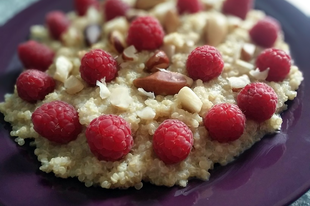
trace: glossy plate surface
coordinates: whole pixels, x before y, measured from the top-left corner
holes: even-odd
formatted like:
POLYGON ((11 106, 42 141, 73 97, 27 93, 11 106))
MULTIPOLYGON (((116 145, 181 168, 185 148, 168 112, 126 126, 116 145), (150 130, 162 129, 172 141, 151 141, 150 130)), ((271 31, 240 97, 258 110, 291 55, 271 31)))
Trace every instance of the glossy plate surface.
MULTIPOLYGON (((279 134, 266 137, 243 154, 234 162, 224 167, 217 167, 211 173, 211 179, 207 182, 192 180, 186 188, 175 187, 171 188, 153 186, 147 183, 139 192, 134 189, 122 190, 106 190, 98 188, 85 188, 83 184, 74 179, 65 179, 57 178, 52 174, 46 174, 38 170, 39 164, 33 154, 33 149, 29 146, 19 147, 9 135, 9 125, 4 123, 2 114, 0 118, 2 123, 0 130, 0 205, 26 205, 37 206, 46 205, 69 206, 73 205, 102 206, 132 206, 145 205, 149 206, 194 205, 238 206, 259 205, 283 205, 288 204, 296 199, 310 188, 310 97, 309 93, 310 87, 310 42, 309 38, 310 30, 310 20, 291 5, 283 0, 256 0, 256 8, 264 10, 268 14, 275 17, 281 22, 285 35, 285 39, 291 46, 292 55, 296 63, 304 73, 305 79, 300 88, 298 96, 294 101, 289 103, 289 109, 283 114, 284 120, 281 132, 279 134)), ((4 94, 13 91, 13 86, 18 75, 22 68, 16 55, 17 44, 26 40, 29 33, 29 27, 34 24, 43 24, 45 14, 49 11, 57 9, 68 11, 72 9, 72 1, 54 0, 41 0, 17 15, 4 26, 0 28, 0 101, 3 101, 4 94)))

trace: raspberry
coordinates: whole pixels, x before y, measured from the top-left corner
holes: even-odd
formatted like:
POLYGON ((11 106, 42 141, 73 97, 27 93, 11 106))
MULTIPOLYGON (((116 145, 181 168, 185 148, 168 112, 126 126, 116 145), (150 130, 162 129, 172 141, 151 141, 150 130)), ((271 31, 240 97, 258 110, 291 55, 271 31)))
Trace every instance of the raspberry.
POLYGON ((55 80, 47 74, 44 72, 37 70, 33 69, 29 69, 21 73, 17 79, 16 84, 18 94, 20 98, 26 101, 31 103, 35 103, 38 100, 43 100, 47 94, 48 94, 54 90, 55 86, 55 80))
POLYGON ((195 80, 200 79, 205 82, 210 80, 220 75, 222 71, 224 66, 224 62, 220 53, 216 48, 208 45, 204 45, 196 48, 189 54, 186 64, 186 68, 188 73, 191 78, 195 80))
POLYGON ((279 30, 280 30, 280 25, 278 21, 270 17, 264 17, 266 18, 260 20, 250 29, 249 33, 252 41, 256 44, 260 46, 268 48, 268 47, 272 47, 275 43, 277 39, 279 30))
POLYGON ((222 143, 237 140, 242 135, 244 131, 246 118, 242 112, 237 105, 233 104, 225 103, 214 105, 206 115, 204 119, 204 124, 210 135, 212 139, 222 143))
POLYGON ((130 125, 121 117, 114 115, 102 115, 95 119, 91 121, 91 122, 87 128, 86 133, 86 137, 91 151, 99 160, 114 161, 118 160, 128 154, 131 149, 133 145, 133 138, 131 132, 130 125))
POLYGON ((223 13, 239 17, 239 18, 244 19, 246 18, 247 14, 253 7, 253 0, 227 0, 223 3, 222 10, 223 13))
POLYGON ((60 40, 62 34, 66 32, 70 24, 70 21, 62 11, 51 11, 53 12, 49 12, 46 16, 46 21, 47 27, 52 38, 57 39, 55 40, 60 40))
POLYGON ((79 118, 78 113, 75 108, 71 105, 67 103, 62 101, 57 100, 52 102, 46 103, 37 108, 33 113, 31 118, 34 126, 34 130, 39 134, 45 138, 55 143, 64 144, 76 139, 82 128, 81 124, 79 122, 79 118))
POLYGON ((90 8, 92 6, 97 9, 99 9, 99 4, 98 0, 74 0, 74 6, 76 13, 80 16, 84 16, 87 12, 88 8, 90 8))
POLYGON ((198 0, 178 0, 177 3, 177 9, 179 14, 188 13, 196 13, 202 10, 202 5, 200 1, 198 0))
POLYGON ((127 4, 121 0, 106 0, 103 7, 105 16, 105 20, 108 21, 120 16, 125 16, 126 13, 129 9, 130 8, 128 4, 127 4))
POLYGON ((277 94, 275 92, 271 87, 264 83, 260 82, 255 82, 257 83, 253 83, 249 84, 243 88, 240 92, 237 97, 237 103, 239 107, 245 115, 248 118, 258 122, 259 123, 264 121, 270 119, 273 114, 275 113, 278 100, 277 94))
POLYGON ((106 82, 112 81, 116 76, 117 74, 117 63, 115 59, 108 53, 100 49, 94 49, 84 55, 81 61, 80 71, 82 79, 90 85, 95 86, 97 80, 101 81, 104 77, 106 82))
POLYGON ((163 39, 165 34, 161 25, 156 18, 149 16, 140 16, 142 17, 137 17, 131 24, 129 28, 127 39, 128 46, 129 45, 134 45, 136 49, 141 50, 153 50, 159 48, 163 43, 163 39))
POLYGON ((153 138, 153 147, 154 151, 159 158, 166 164, 172 164, 180 162, 187 158, 191 150, 193 143, 193 134, 186 124, 181 121, 174 119, 168 119, 161 123, 155 132, 153 138))
POLYGON ((289 73, 290 71, 291 63, 291 59, 289 55, 285 52, 282 50, 274 48, 270 48, 265 50, 257 57, 256 64, 260 71, 263 71, 269 68, 268 76, 267 76, 266 80, 269 81, 277 81, 275 82, 283 81, 289 73))
POLYGON ((31 68, 43 71, 46 71, 53 62, 53 57, 54 59, 55 54, 51 49, 44 45, 35 41, 31 40, 24 43, 23 43, 18 46, 18 55, 24 67, 27 69, 31 68))

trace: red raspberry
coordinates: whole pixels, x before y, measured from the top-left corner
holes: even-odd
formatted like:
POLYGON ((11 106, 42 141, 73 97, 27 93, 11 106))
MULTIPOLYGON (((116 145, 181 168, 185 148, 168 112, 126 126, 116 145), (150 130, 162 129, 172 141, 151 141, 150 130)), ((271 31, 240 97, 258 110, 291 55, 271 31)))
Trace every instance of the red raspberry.
POLYGON ((126 13, 129 9, 130 8, 128 4, 127 4, 121 0, 106 0, 103 7, 105 16, 105 20, 108 21, 120 16, 125 16, 126 13))
POLYGON ((227 0, 223 3, 222 10, 223 13, 239 17, 239 18, 244 19, 246 18, 247 14, 253 7, 253 0, 227 0))
POLYGON ((282 50, 274 48, 270 48, 265 50, 257 57, 256 64, 260 71, 263 71, 269 68, 268 76, 267 76, 266 80, 269 81, 277 81, 275 82, 283 81, 289 73, 290 71, 291 63, 291 59, 289 55, 285 52, 282 50))
POLYGON ((247 118, 251 119, 258 122, 259 123, 264 121, 270 119, 273 114, 275 113, 278 100, 277 94, 275 92, 271 87, 264 83, 260 82, 255 82, 257 83, 253 83, 249 84, 243 88, 240 92, 237 97, 237 103, 239 107, 243 112, 247 118))
POLYGON ((196 13, 202 10, 202 2, 201 4, 200 0, 178 0, 177 3, 177 9, 179 13, 179 14, 188 13, 196 13))
POLYGON ((127 39, 128 46, 129 45, 134 45, 136 49, 141 50, 153 50, 159 48, 163 43, 163 39, 165 34, 161 25, 156 18, 155 18, 151 16, 140 16, 135 19, 131 24, 129 28, 127 39))
POLYGON ((225 103, 214 105, 206 115, 204 119, 204 124, 210 135, 212 139, 222 143, 237 140, 242 135, 244 131, 246 118, 242 112, 237 105, 233 104, 225 103))
POLYGON ((90 8, 92 6, 97 9, 99 9, 99 4, 98 0, 74 0, 74 6, 76 13, 80 16, 84 16, 87 12, 88 8, 90 8))
POLYGON ((195 80, 200 79, 205 82, 210 80, 220 75, 222 71, 224 66, 224 62, 220 53, 215 47, 207 45, 206 45, 195 48, 189 55, 186 64, 186 68, 188 73, 191 78, 195 80))
POLYGON ((16 84, 18 94, 20 98, 31 103, 35 103, 38 100, 43 100, 47 94, 48 94, 54 90, 55 86, 55 80, 47 74, 44 72, 37 70, 33 69, 29 69, 21 73, 17 79, 16 84))
POLYGON ((266 18, 260 20, 253 26, 249 32, 251 39, 254 43, 260 46, 268 48, 268 47, 272 47, 275 43, 277 39, 279 30, 280 30, 280 25, 278 21, 270 17, 264 17, 266 18))
POLYGON ((80 71, 82 79, 90 85, 95 86, 97 80, 101 81, 104 77, 106 82, 112 81, 116 76, 117 74, 117 63, 115 59, 108 53, 100 49, 94 49, 84 55, 81 61, 80 71))
POLYGON ((52 38, 59 40, 61 39, 61 35, 66 32, 70 24, 70 21, 62 11, 51 11, 53 12, 49 12, 46 16, 46 21, 47 27, 52 38))
POLYGON ((191 150, 193 143, 193 134, 186 124, 179 120, 173 119, 168 119, 161 123, 155 132, 153 138, 153 147, 154 151, 159 158, 166 164, 172 164, 180 162, 187 158, 191 150))
POLYGON ((129 153, 133 145, 133 138, 131 134, 130 126, 122 117, 114 115, 102 115, 92 121, 87 128, 86 132, 86 136, 90 149, 95 156, 100 160, 111 161, 115 161, 120 159, 129 153))
POLYGON ((76 139, 82 128, 81 124, 79 122, 79 118, 78 113, 75 108, 71 105, 65 102, 56 100, 52 102, 46 103, 42 105, 35 110, 32 115, 32 121, 34 126, 34 130, 39 134, 45 138, 53 142, 64 144, 76 139))
POLYGON ((32 40, 23 43, 18 46, 18 54, 19 58, 26 69, 32 68, 37 70, 46 71, 53 62, 53 57, 54 59, 55 54, 50 48, 42 44, 32 40))

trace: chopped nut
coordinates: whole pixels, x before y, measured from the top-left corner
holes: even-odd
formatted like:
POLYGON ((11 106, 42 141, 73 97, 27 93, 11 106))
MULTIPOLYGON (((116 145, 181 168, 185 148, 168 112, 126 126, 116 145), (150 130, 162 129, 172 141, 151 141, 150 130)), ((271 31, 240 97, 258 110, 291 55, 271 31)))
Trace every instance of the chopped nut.
POLYGON ((84 35, 85 41, 88 46, 90 46, 96 43, 100 40, 101 34, 101 29, 100 25, 96 24, 91 24, 86 27, 84 31, 84 35))
POLYGON ((56 60, 55 67, 56 65, 56 70, 54 75, 54 79, 55 79, 64 83, 68 77, 73 67, 73 65, 70 60, 63 56, 59 56, 56 60))
POLYGON ((207 22, 205 29, 205 40, 207 43, 208 44, 212 46, 216 46, 218 45, 225 39, 228 32, 228 26, 226 17, 222 14, 218 13, 219 14, 214 13, 214 14, 210 16, 207 22))
POLYGON ((243 76, 235 77, 231 77, 227 78, 229 82, 230 85, 234 91, 238 89, 240 89, 246 86, 246 85, 250 83, 250 79, 249 79, 248 75, 241 75, 243 76))
POLYGON ((139 9, 146 10, 150 9, 159 4, 163 2, 165 2, 165 0, 136 0, 135 8, 139 9))
POLYGON ((147 97, 154 99, 155 99, 155 96, 153 92, 148 92, 143 89, 143 88, 138 88, 138 90, 139 92, 147 97))
POLYGON ((199 98, 189 87, 185 86, 178 92, 177 98, 181 103, 181 104, 184 109, 190 111, 188 112, 196 113, 200 112, 201 109, 203 104, 201 100, 199 98))
POLYGON ((242 60, 238 59, 237 61, 236 59, 236 66, 239 72, 242 73, 247 73, 255 68, 254 67, 252 64, 251 64, 242 60))
POLYGON ((269 68, 268 68, 265 70, 261 72, 258 68, 254 70, 252 70, 250 71, 250 75, 256 79, 259 80, 266 80, 267 77, 269 72, 269 68))
POLYGON ((136 48, 132 45, 128 47, 124 49, 124 50, 122 54, 122 58, 126 61, 131 61, 137 59, 136 52, 137 54, 137 52, 136 48))
POLYGON ((176 48, 175 45, 169 44, 164 44, 162 47, 162 49, 166 54, 171 61, 172 57, 175 53, 176 48))
POLYGON ((156 115, 155 111, 151 108, 150 107, 146 107, 141 110, 137 112, 137 114, 141 119, 150 120, 154 119, 154 118, 156 115))
POLYGON ((155 72, 159 70, 160 69, 165 69, 169 67, 170 61, 168 57, 167 56, 164 51, 158 50, 148 59, 148 60, 145 65, 145 67, 144 71, 149 72, 155 72))
POLYGON ((115 30, 111 32, 108 37, 109 41, 113 47, 118 53, 122 53, 123 52, 125 47, 126 47, 125 39, 124 37, 119 31, 115 30))
POLYGON ((84 86, 82 82, 77 78, 75 76, 71 75, 64 83, 64 87, 65 87, 67 93, 70 94, 75 94, 81 91, 82 89, 83 91, 84 86))
POLYGON ((111 93, 110 92, 106 85, 106 83, 104 79, 103 82, 99 81, 96 82, 96 84, 99 88, 100 90, 99 94, 101 98, 101 99, 105 99, 110 96, 111 93))
POLYGON ((169 33, 176 32, 178 27, 180 24, 180 19, 177 11, 175 10, 170 10, 166 13, 165 18, 165 20, 163 25, 166 32, 169 33))
POLYGON ((243 60, 248 62, 249 61, 253 58, 256 48, 257 47, 253 44, 247 43, 245 43, 241 49, 240 59, 241 58, 243 60))
POLYGON ((132 22, 134 20, 138 17, 147 15, 147 13, 145 11, 136 9, 131 9, 128 11, 127 12, 125 16, 128 22, 132 22))
POLYGON ((125 109, 129 108, 130 105, 133 101, 128 88, 123 86, 121 86, 114 88, 110 89, 110 91, 112 95, 110 95, 110 103, 114 106, 121 109, 125 109))
POLYGON ((154 92, 156 96, 157 95, 173 95, 178 93, 180 89, 184 87, 185 86, 189 86, 188 80, 185 75, 184 75, 180 73, 172 72, 164 70, 161 70, 146 77, 139 78, 134 80, 133 83, 137 88, 143 88, 145 91, 150 92, 154 92))

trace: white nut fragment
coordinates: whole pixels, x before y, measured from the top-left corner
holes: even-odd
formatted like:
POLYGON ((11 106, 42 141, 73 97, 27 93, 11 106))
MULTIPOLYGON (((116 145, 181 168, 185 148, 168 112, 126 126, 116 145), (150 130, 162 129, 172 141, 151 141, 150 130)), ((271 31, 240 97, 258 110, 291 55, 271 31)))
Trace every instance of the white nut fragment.
POLYGON ((154 92, 148 92, 146 91, 142 88, 138 88, 138 91, 145 96, 151 98, 151 99, 155 99, 155 95, 154 92))
POLYGON ((241 49, 241 53, 240 55, 241 59, 245 61, 249 61, 253 58, 256 48, 257 47, 253 44, 249 43, 245 43, 242 47, 241 49))
POLYGON ((182 107, 190 112, 195 113, 201 112, 200 111, 201 109, 203 104, 202 102, 196 94, 188 87, 183 87, 179 92, 177 96, 177 98, 181 103, 182 107))
POLYGON ((254 69, 254 68, 253 64, 246 62, 242 60, 238 59, 237 61, 236 59, 235 65, 240 73, 247 73, 254 69))
POLYGON ((126 34, 128 30, 129 24, 126 19, 127 18, 122 17, 118 17, 106 22, 103 27, 103 33, 107 35, 113 31, 117 30, 118 31, 123 34, 126 34))
POLYGON ((123 54, 122 52, 122 57, 126 62, 126 60, 128 61, 132 61, 137 59, 137 54, 136 56, 137 51, 135 47, 132 45, 124 49, 123 54))
POLYGON ((64 83, 68 77, 73 67, 73 65, 69 59, 63 56, 59 56, 56 60, 55 67, 56 65, 56 71, 54 75, 54 79, 55 79, 64 83))
POLYGON ((208 44, 212 46, 216 46, 218 45, 225 39, 228 32, 228 26, 226 17, 222 14, 218 13, 214 13, 214 14, 210 16, 207 22, 205 29, 205 40, 207 43, 208 44))
POLYGON ((244 87, 251 82, 248 76, 249 75, 241 75, 243 76, 235 77, 231 77, 227 78, 231 87, 231 88, 235 89, 239 89, 244 87))
POLYGON ((265 70, 261 72, 257 67, 255 70, 251 70, 250 73, 250 75, 256 79, 261 81, 262 80, 266 80, 267 77, 270 69, 268 68, 265 70))
POLYGON ((110 92, 106 85, 106 84, 105 80, 101 81, 98 81, 97 79, 96 84, 99 88, 100 89, 99 94, 101 98, 101 99, 105 99, 109 97, 111 93, 110 92))
POLYGON ((76 77, 71 75, 64 83, 64 87, 65 87, 67 93, 70 94, 75 94, 83 90, 84 86, 82 82, 77 78, 76 77))
POLYGON ((130 96, 130 92, 128 88, 124 86, 118 86, 118 87, 110 89, 110 91, 112 95, 110 95, 110 103, 114 106, 121 109, 128 109, 131 104, 133 101, 132 97, 130 96))
POLYGON ((151 108, 150 107, 146 107, 141 110, 137 112, 137 114, 141 119, 150 120, 154 119, 154 118, 156 115, 155 111, 151 108))

